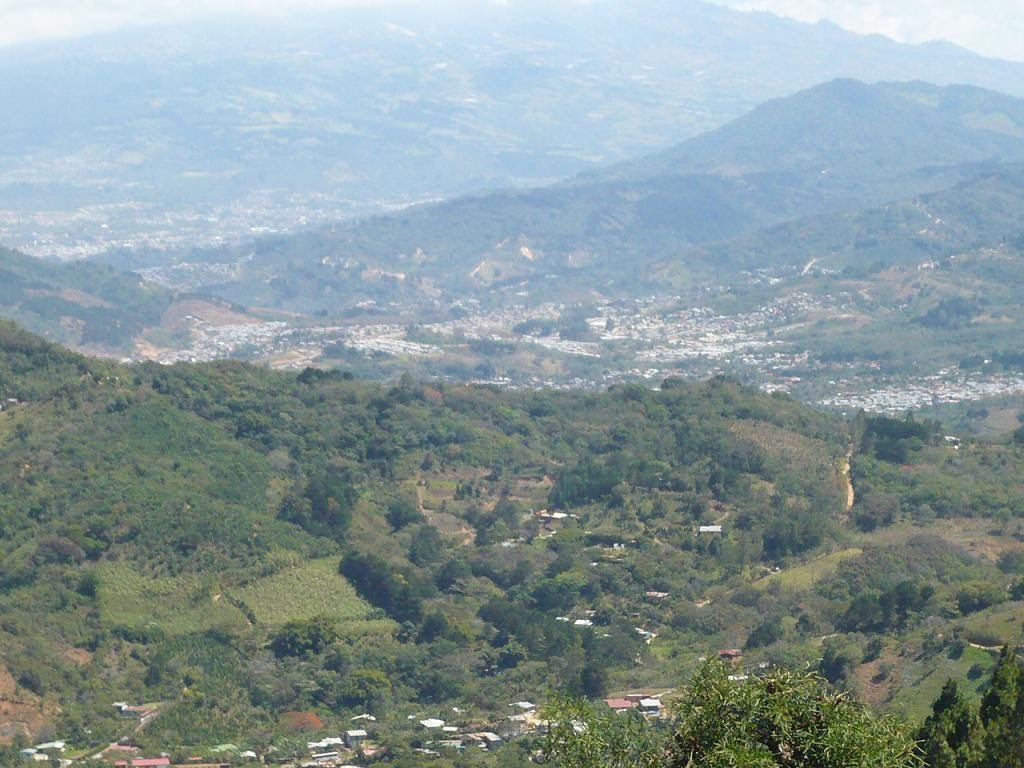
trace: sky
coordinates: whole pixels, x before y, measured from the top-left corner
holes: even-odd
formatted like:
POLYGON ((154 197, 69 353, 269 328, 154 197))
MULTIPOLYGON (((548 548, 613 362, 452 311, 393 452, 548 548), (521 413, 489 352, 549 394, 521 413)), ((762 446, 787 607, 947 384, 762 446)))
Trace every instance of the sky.
POLYGON ((713 0, 720 4, 743 10, 764 10, 803 21, 814 22, 827 19, 846 29, 863 34, 878 33, 902 42, 919 43, 935 40, 947 40, 986 56, 1024 61, 1024 0, 713 0))
MULTIPOLYGON (((712 0, 740 10, 763 10, 804 21, 829 20, 849 30, 861 33, 879 33, 900 41, 915 43, 941 39, 948 40, 987 56, 1024 61, 1024 0, 712 0)), ((397 0, 0 0, 0 46, 45 39, 68 38, 112 30, 131 24, 184 20, 211 13, 254 12, 291 12, 307 9, 321 9, 349 5, 378 5, 397 0)), ((478 0, 482 2, 515 2, 511 0, 478 0)))

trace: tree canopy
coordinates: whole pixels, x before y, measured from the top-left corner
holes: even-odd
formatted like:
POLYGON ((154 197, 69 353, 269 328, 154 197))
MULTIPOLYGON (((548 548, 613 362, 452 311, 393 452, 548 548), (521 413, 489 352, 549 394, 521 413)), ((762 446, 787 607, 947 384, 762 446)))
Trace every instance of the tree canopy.
POLYGON ((668 731, 632 716, 623 717, 595 711, 582 704, 562 703, 550 713, 554 723, 548 742, 548 756, 563 768, 636 768, 663 766, 670 768, 770 768, 776 766, 819 768, 911 768, 922 765, 915 742, 898 721, 880 715, 832 688, 820 677, 811 673, 776 670, 754 677, 735 676, 720 662, 711 662, 701 669, 673 706, 676 724, 668 731))

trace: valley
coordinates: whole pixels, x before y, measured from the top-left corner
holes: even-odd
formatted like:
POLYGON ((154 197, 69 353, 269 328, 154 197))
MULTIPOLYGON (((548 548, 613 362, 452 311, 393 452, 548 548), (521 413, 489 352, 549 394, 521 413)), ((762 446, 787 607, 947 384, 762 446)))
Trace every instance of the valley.
MULTIPOLYGON (((930 306, 965 295, 963 273, 977 268, 977 263, 1004 261, 1005 253, 980 253, 941 262, 929 261, 868 276, 846 276, 813 264, 742 273, 726 290, 711 284, 689 295, 655 295, 642 298, 592 299, 578 305, 513 303, 502 309, 481 309, 471 301, 455 302, 447 312, 366 301, 340 324, 321 325, 311 317, 266 319, 250 314, 186 316, 188 345, 168 350, 140 343, 132 358, 166 363, 243 357, 281 368, 341 365, 364 376, 386 377, 400 370, 451 382, 465 381, 514 388, 602 388, 626 382, 658 382, 671 375, 697 380, 725 374, 768 391, 780 391, 847 414, 861 409, 889 414, 1024 395, 1024 368, 978 363, 972 367, 959 364, 977 351, 975 336, 964 329, 921 336, 920 318, 930 306), (900 355, 899 333, 913 339, 914 357, 900 355), (901 295, 901 303, 886 307, 886 296, 901 295)), ((1020 309, 1011 293, 978 286, 969 295, 985 290, 989 305, 972 324, 993 351, 1014 343, 1020 309)))

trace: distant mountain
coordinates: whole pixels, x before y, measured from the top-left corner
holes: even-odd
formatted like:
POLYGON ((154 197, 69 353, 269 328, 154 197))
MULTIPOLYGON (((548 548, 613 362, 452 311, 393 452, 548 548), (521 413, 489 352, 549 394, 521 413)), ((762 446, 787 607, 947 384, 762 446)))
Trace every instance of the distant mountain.
POLYGON ((511 292, 544 298, 595 287, 609 294, 644 287, 648 265, 688 255, 686 268, 699 275, 714 267, 714 254, 696 262, 693 246, 737 238, 786 221, 877 206, 888 201, 910 199, 988 176, 1007 162, 1024 160, 1024 100, 970 87, 940 87, 919 83, 867 85, 842 79, 763 106, 731 124, 644 160, 589 173, 555 186, 468 197, 306 234, 259 241, 236 251, 200 254, 198 259, 242 261, 237 280, 206 288, 236 301, 308 311, 321 308, 335 310, 349 302, 372 298, 452 299, 469 296, 494 302, 511 292))
POLYGON ((723 124, 762 102, 840 76, 870 81, 921 78, 942 84, 960 81, 1024 96, 1024 64, 990 61, 948 45, 906 46, 876 36, 860 37, 828 24, 807 25, 761 13, 742 13, 700 2, 657 0, 546 3, 524 0, 510 3, 410 4, 384 9, 344 9, 318 16, 138 30, 79 41, 20 46, 0 52, 0 91, 5 95, 5 119, 0 127, 0 207, 17 213, 0 226, 0 240, 51 253, 91 253, 109 246, 186 245, 379 211, 387 205, 512 185, 535 185, 660 149, 723 124), (66 208, 85 210, 70 220, 52 213, 66 208))
MULTIPOLYGON (((895 179, 904 174, 961 164, 1019 157, 1024 139, 1024 99, 969 86, 936 87, 925 82, 895 82, 870 85, 854 80, 836 80, 759 106, 731 123, 657 154, 618 167, 619 173, 600 171, 600 177, 642 178, 672 174, 709 174, 728 177, 747 177, 765 173, 818 173, 827 177, 840 176, 839 185, 862 179, 868 196, 889 193, 888 188, 871 193, 870 186, 879 179, 895 179)), ((822 188, 829 189, 832 178, 824 178, 822 188)))

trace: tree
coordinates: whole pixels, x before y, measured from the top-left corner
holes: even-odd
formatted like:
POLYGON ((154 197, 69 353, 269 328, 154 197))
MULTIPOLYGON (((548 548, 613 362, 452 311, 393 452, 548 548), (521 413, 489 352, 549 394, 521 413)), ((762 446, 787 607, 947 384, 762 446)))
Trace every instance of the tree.
POLYGON ((359 495, 347 472, 336 470, 316 474, 308 480, 302 493, 289 493, 282 502, 278 515, 283 519, 298 525, 311 534, 341 541, 351 520, 352 513, 359 495))
POLYGON ((438 531, 433 525, 426 523, 417 528, 410 544, 409 551, 409 560, 417 566, 426 567, 436 563, 444 554, 444 541, 438 531))
POLYGON ((589 698, 599 698, 606 694, 609 683, 609 677, 606 665, 598 661, 588 660, 584 665, 580 674, 580 684, 583 695, 589 698))
POLYGON ((281 717, 281 725, 287 732, 294 733, 309 733, 321 730, 324 726, 323 722, 315 712, 300 711, 285 712, 281 717))
POLYGON ((1009 646, 1004 646, 990 685, 981 702, 980 717, 985 729, 983 757, 977 763, 978 768, 1021 768, 1024 764, 1024 679, 1016 654, 1009 646))
POLYGON ((426 616, 419 630, 417 637, 417 641, 423 643, 428 643, 440 637, 443 637, 449 631, 449 623, 443 612, 436 610, 426 616))
POLYGON ((339 697, 339 703, 344 706, 351 707, 364 707, 376 712, 382 712, 390 699, 392 691, 391 682, 386 673, 378 669, 363 668, 355 670, 343 681, 339 697))
POLYGON ((981 748, 982 732, 980 720, 973 708, 963 697, 956 682, 949 679, 933 706, 931 715, 926 719, 918 735, 927 768, 969 768, 979 756, 981 748))
POLYGON ((395 571, 380 557, 371 553, 350 552, 342 559, 339 569, 340 573, 351 582, 360 596, 376 607, 381 608, 398 621, 418 622, 422 614, 422 601, 413 588, 405 574, 395 571))
POLYGON ((730 680, 728 667, 716 661, 705 666, 691 682, 675 709, 677 724, 670 734, 660 734, 655 726, 599 713, 583 704, 562 703, 547 714, 552 724, 547 745, 547 756, 564 768, 771 768, 775 766, 826 768, 915 768, 921 764, 915 743, 896 720, 880 716, 832 689, 817 675, 777 670, 744 682, 730 680))
POLYGON ((748 649, 753 649, 768 646, 782 638, 784 633, 781 621, 777 616, 767 619, 752 630, 744 646, 748 649))
POLYGON ((320 653, 339 638, 339 633, 336 623, 332 619, 325 617, 317 617, 307 620, 293 621, 285 624, 271 642, 270 647, 274 654, 279 657, 296 656, 303 656, 320 653))
POLYGON ((1008 600, 1008 593, 1003 585, 986 582, 969 582, 956 595, 957 606, 961 613, 965 615, 979 611, 1008 600))
POLYGON ((840 638, 831 638, 826 641, 820 667, 822 675, 830 682, 835 684, 846 680, 863 656, 863 652, 855 645, 851 641, 840 638))
POLYGON ((425 518, 420 512, 417 498, 412 494, 402 494, 391 500, 388 506, 387 515, 388 522, 395 531, 399 530, 410 524, 423 522, 425 518))

